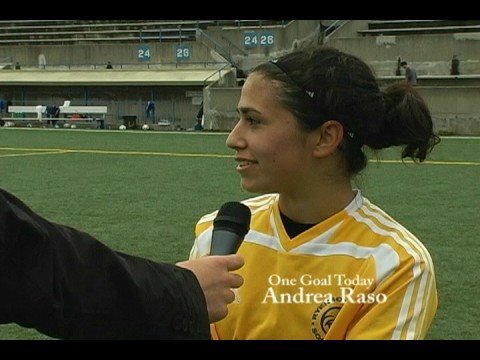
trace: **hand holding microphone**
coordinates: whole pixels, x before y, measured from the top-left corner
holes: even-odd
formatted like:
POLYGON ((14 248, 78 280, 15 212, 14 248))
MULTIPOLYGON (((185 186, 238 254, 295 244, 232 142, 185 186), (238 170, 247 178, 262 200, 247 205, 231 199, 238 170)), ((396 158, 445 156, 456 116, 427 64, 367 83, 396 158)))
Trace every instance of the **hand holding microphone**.
POLYGON ((181 262, 175 265, 191 270, 195 275, 202 289, 205 297, 209 319, 211 323, 216 322, 224 318, 228 312, 227 305, 235 300, 235 295, 232 290, 239 287, 243 284, 243 278, 239 275, 230 272, 241 268, 244 264, 244 259, 239 255, 234 254, 226 256, 206 256, 198 259, 181 262))
POLYGON ((209 317, 211 323, 221 320, 228 314, 228 310, 227 305, 235 300, 235 293, 231 290, 240 287, 243 283, 243 278, 239 275, 230 272, 240 268, 244 265, 244 261, 241 256, 235 254, 249 229, 251 213, 249 207, 237 202, 229 202, 222 205, 214 221, 214 227, 212 237, 210 256, 203 257, 199 259, 178 263, 177 265, 191 270, 196 276, 205 295, 209 317), (226 256, 216 256, 218 255, 228 255, 226 256))

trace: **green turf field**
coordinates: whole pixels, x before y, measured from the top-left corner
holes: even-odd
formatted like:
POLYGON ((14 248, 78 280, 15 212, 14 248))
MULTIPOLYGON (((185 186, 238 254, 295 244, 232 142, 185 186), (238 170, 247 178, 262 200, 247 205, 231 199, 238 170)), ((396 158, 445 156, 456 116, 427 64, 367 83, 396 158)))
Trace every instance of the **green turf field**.
MULTIPOLYGON (((0 128, 0 187, 15 194, 41 215, 53 221, 67 224, 89 232, 114 249, 160 261, 173 262, 187 258, 194 237, 193 232, 194 226, 199 217, 216 209, 226 201, 240 200, 253 196, 240 189, 232 151, 225 147, 226 134, 204 133, 181 133, 100 131, 24 129, 0 128)), ((476 257, 476 249, 480 247, 478 204, 480 197, 480 138, 444 138, 427 162, 420 165, 399 161, 399 149, 390 149, 374 156, 366 170, 357 178, 357 185, 370 200, 382 208, 413 232, 429 249, 435 263, 440 306, 429 335, 429 339, 480 339, 480 333, 477 297, 479 272, 476 257)), ((0 339, 49 339, 35 331, 10 324, 0 326, 0 339)))

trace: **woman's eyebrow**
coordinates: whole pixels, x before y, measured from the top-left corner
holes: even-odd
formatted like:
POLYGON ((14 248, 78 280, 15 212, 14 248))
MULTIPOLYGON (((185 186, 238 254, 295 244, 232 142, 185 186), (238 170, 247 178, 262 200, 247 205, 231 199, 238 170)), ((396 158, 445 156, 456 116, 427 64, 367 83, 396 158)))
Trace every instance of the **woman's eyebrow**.
POLYGON ((246 107, 240 107, 236 109, 237 113, 241 113, 244 114, 250 112, 254 112, 258 114, 262 114, 262 113, 254 108, 246 107))

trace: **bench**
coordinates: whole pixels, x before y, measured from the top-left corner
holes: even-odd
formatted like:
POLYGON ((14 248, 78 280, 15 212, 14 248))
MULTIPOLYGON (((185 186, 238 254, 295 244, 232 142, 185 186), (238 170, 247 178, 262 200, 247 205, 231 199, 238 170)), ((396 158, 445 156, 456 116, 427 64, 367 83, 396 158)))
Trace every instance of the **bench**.
POLYGON ((2 117, 1 119, 5 121, 17 122, 46 121, 50 121, 54 124, 59 121, 64 123, 75 124, 95 124, 97 128, 104 128, 105 118, 107 111, 107 106, 59 106, 59 114, 65 116, 53 117, 45 117, 47 106, 38 105, 36 106, 9 106, 8 111, 11 115, 11 117, 2 117), (36 117, 25 117, 24 114, 36 114, 36 117), (73 114, 86 115, 86 117, 72 117, 73 114), (90 115, 99 115, 99 117, 91 117, 90 115), (21 117, 17 116, 21 113, 21 117))
POLYGON ((107 113, 107 106, 59 106, 60 114, 96 114, 101 116, 101 118, 89 118, 91 117, 83 118, 70 118, 69 121, 70 124, 79 124, 83 123, 83 124, 91 122, 96 122, 96 127, 104 129, 105 123, 105 117, 107 113))
POLYGON ((166 119, 162 119, 155 123, 149 125, 151 129, 156 130, 174 130, 175 128, 174 123, 171 121, 166 119))
POLYGON ((104 118, 107 113, 107 106, 59 106, 60 112, 60 114, 76 114, 74 113, 83 114, 99 114, 103 115, 104 118))
MULTIPOLYGON (((60 114, 76 114, 74 113, 83 114, 102 114, 104 117, 107 112, 107 106, 59 106, 60 114)), ((13 114, 14 113, 33 113, 37 114, 39 109, 38 107, 41 106, 41 112, 42 114, 46 112, 46 106, 39 105, 35 106, 8 106, 8 112, 13 114)))
POLYGON ((20 114, 18 113, 27 114, 37 114, 37 118, 41 119, 41 114, 46 113, 46 106, 36 105, 38 106, 9 106, 8 108, 8 112, 12 114, 12 117, 14 117, 14 114, 20 114), (40 111, 40 115, 38 115, 39 113, 40 111))
POLYGON ((86 127, 97 128, 105 128, 104 119, 92 118, 91 117, 85 118, 43 118, 40 121, 38 118, 32 117, 15 118, 9 117, 0 117, 0 126, 1 126, 8 122, 15 124, 21 124, 21 126, 32 127, 32 123, 35 124, 35 127, 40 126, 44 126, 50 122, 54 127, 58 123, 63 124, 64 127, 68 127, 72 125, 86 125, 86 127))

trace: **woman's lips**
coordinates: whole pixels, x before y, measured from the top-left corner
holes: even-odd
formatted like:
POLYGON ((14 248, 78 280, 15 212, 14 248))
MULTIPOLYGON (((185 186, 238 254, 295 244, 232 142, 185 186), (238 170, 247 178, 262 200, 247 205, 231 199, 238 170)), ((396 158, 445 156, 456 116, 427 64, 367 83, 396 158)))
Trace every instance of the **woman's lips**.
POLYGON ((237 168, 235 168, 239 171, 245 170, 258 163, 258 162, 253 160, 241 158, 237 158, 235 159, 238 163, 237 168))

